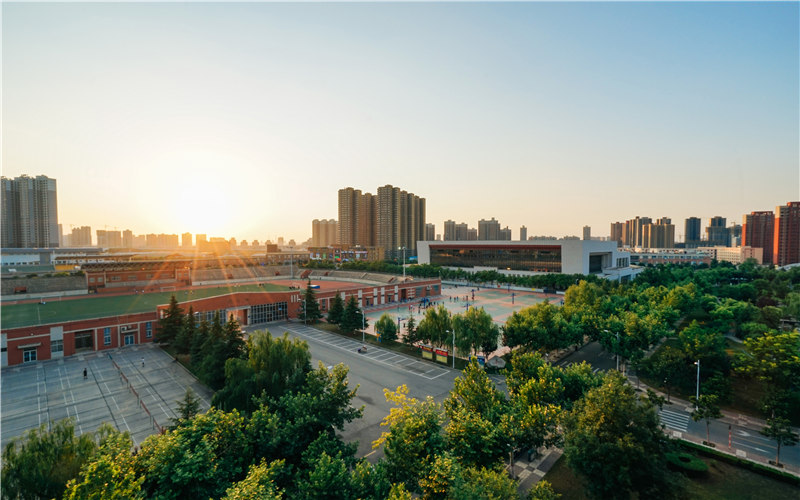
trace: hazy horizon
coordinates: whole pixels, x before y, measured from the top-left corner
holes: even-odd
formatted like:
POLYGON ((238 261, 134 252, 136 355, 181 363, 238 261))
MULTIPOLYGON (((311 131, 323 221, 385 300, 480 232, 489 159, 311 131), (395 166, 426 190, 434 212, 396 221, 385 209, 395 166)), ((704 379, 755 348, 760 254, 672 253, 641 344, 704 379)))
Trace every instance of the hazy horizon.
POLYGON ((681 239, 684 218, 722 216, 741 224, 742 214, 800 200, 800 3, 631 3, 254 3, 232 4, 2 3, 2 175, 43 174, 58 180, 59 223, 101 229, 131 229, 135 234, 192 232, 240 240, 294 239, 299 243, 310 237, 312 219, 337 219, 337 190, 349 186, 375 194, 378 187, 389 183, 427 199, 427 220, 441 233, 447 219, 477 227, 477 220, 495 218, 517 238, 520 225, 527 226, 528 235, 580 235, 584 224, 592 227, 592 236, 607 236, 610 223, 642 216, 671 218, 681 239))

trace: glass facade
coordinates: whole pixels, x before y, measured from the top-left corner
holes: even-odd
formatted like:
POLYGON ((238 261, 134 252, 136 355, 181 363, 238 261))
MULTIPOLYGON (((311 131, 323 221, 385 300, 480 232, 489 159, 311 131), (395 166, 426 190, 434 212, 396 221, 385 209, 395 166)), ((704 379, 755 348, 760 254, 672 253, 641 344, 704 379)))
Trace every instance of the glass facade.
POLYGON ((279 302, 272 304, 263 304, 251 306, 250 311, 249 320, 250 324, 257 324, 283 320, 287 319, 288 307, 287 302, 279 302))
POLYGON ((454 267, 471 267, 482 266, 525 271, 552 273, 560 273, 562 268, 561 263, 561 247, 556 245, 521 246, 499 245, 495 246, 459 245, 450 247, 438 245, 430 247, 430 263, 434 265, 454 267))
POLYGON ((110 329, 111 328, 108 327, 104 328, 104 345, 106 346, 111 345, 111 334, 110 329))

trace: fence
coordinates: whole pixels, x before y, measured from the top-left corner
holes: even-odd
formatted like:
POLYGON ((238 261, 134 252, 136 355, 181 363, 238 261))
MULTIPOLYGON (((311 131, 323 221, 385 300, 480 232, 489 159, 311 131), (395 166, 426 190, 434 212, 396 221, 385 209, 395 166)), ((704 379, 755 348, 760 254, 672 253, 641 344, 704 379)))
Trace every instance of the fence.
POLYGON ((137 398, 137 402, 142 408, 148 416, 154 429, 163 434, 165 432, 165 428, 159 425, 132 384, 122 371, 118 365, 109 354, 109 359, 111 359, 113 365, 117 370, 119 374, 121 382, 123 382, 127 387, 137 398))

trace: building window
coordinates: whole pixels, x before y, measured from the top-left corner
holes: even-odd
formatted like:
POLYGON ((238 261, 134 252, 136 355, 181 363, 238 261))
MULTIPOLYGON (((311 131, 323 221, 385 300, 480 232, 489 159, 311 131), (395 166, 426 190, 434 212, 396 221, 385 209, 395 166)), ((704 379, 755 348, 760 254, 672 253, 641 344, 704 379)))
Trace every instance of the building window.
POLYGON ((90 277, 89 279, 89 283, 95 283, 95 279, 94 277, 90 277))
POLYGON ((103 283, 104 278, 102 277, 98 277, 97 280, 98 283, 103 283))
POLYGON ((286 301, 273 304, 263 304, 251 306, 250 315, 250 323, 253 324, 265 323, 274 321, 285 320, 287 317, 288 305, 286 301))
POLYGON ((105 329, 104 327, 104 345, 106 346, 111 345, 111 334, 110 327, 106 327, 105 329))
POLYGON ((151 338, 152 336, 152 322, 146 322, 146 338, 151 338))
POLYGON ((51 340, 51 353, 63 352, 63 340, 51 340))
POLYGON ((137 277, 135 274, 130 274, 132 275, 128 275, 128 281, 134 281, 138 278, 137 277))
POLYGON ((37 352, 36 348, 29 348, 31 349, 27 349, 23 350, 23 361, 24 363, 36 361, 37 359, 37 352))
POLYGON ((121 279, 121 277, 117 275, 113 276, 111 278, 112 281, 120 281, 121 279))

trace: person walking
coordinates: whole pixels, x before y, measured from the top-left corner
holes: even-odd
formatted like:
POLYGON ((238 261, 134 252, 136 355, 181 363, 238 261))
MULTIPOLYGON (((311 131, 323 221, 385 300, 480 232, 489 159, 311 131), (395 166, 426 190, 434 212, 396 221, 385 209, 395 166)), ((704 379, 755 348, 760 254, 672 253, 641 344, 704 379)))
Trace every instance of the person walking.
POLYGON ((87 378, 87 370, 85 367, 83 371, 83 377, 85 381, 87 378))
POLYGON ((145 360, 143 356, 141 359, 142 368, 143 367, 145 366, 145 360))

